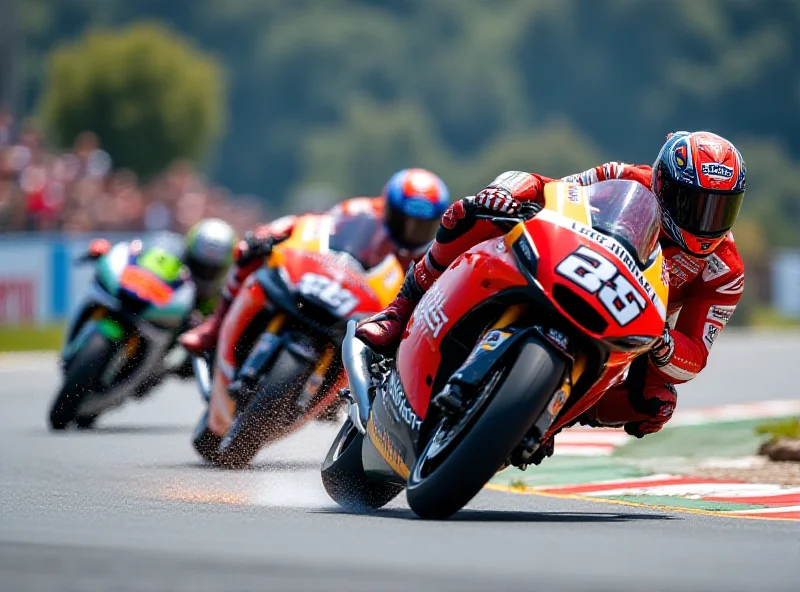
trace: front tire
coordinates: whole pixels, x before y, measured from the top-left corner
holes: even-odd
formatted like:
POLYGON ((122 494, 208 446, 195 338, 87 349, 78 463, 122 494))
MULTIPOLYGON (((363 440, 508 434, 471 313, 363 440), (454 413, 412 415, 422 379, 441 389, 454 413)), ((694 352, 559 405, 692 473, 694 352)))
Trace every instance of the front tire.
POLYGON ((228 468, 240 468, 246 466, 267 442, 276 440, 287 433, 291 427, 301 416, 302 412, 295 404, 299 390, 303 387, 313 369, 310 362, 300 358, 284 348, 279 353, 271 369, 259 379, 256 393, 243 411, 237 415, 229 431, 221 441, 217 457, 217 463, 228 468))
MULTIPOLYGON (((77 411, 86 394, 96 385, 103 370, 116 349, 116 344, 99 332, 95 332, 89 336, 83 346, 69 363, 62 386, 55 399, 50 410, 49 421, 52 430, 63 430, 74 421, 78 422, 77 411)), ((96 416, 87 416, 86 421, 80 417, 81 427, 90 427, 96 416), (92 417, 91 421, 87 420, 92 417)))
POLYGON ((501 383, 480 409, 476 409, 477 417, 471 418, 472 424, 465 427, 460 440, 455 440, 449 450, 443 449, 445 456, 439 463, 430 463, 427 456, 436 433, 435 428, 427 445, 412 468, 407 487, 407 501, 413 512, 424 519, 441 519, 449 517, 468 503, 497 472, 539 417, 563 379, 566 363, 561 357, 544 344, 531 340, 522 345, 518 356, 510 368, 504 371, 505 377, 500 376, 501 383))
POLYGON ((331 498, 342 507, 350 511, 362 512, 375 510, 385 505, 399 494, 403 488, 398 485, 369 478, 365 473, 361 455, 363 442, 365 436, 356 429, 349 418, 339 431, 322 465, 321 474, 324 487, 331 498))
POLYGON ((208 426, 208 411, 206 411, 201 418, 195 429, 192 440, 193 446, 200 456, 209 463, 218 463, 218 454, 219 448, 222 438, 213 433, 208 426))

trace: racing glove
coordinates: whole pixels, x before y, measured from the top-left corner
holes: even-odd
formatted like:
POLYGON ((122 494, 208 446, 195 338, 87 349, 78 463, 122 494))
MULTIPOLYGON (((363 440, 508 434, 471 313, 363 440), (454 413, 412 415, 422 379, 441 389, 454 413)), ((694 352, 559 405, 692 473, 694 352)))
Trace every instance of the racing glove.
POLYGON ((489 186, 478 193, 474 199, 474 203, 484 209, 511 216, 515 215, 520 210, 520 202, 514 198, 508 190, 502 187, 489 186))
POLYGON ((650 351, 650 357, 654 365, 659 368, 666 366, 671 360, 675 348, 674 340, 671 335, 670 325, 666 324, 662 336, 657 339, 650 351))

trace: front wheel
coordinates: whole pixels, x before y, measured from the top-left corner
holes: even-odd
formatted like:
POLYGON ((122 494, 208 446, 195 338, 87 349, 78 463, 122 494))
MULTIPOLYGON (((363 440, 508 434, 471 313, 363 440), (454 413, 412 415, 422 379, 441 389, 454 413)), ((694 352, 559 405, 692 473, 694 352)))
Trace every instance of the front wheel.
POLYGON ((384 506, 402 491, 402 486, 369 478, 364 471, 361 454, 364 437, 348 418, 337 435, 322 465, 321 475, 324 487, 331 498, 341 506, 348 510, 359 512, 374 510, 384 506))
POLYGON ((194 448, 203 459, 211 463, 218 463, 218 451, 222 438, 213 433, 208 426, 208 411, 206 411, 201 418, 196 427, 193 435, 192 442, 194 448))
POLYGON ((412 468, 407 487, 407 501, 413 512, 422 518, 433 519, 447 518, 468 503, 497 472, 539 417, 563 379, 566 364, 563 359, 544 344, 532 339, 523 344, 516 359, 490 374, 480 391, 471 401, 471 406, 458 421, 443 419, 435 426, 425 447, 412 468))
POLYGON ((98 332, 90 334, 83 346, 69 363, 62 386, 54 401, 50 411, 49 420, 52 430, 63 430, 73 421, 80 422, 79 427, 90 428, 97 416, 77 417, 78 408, 85 397, 96 385, 103 370, 116 349, 116 344, 98 332))
POLYGON ((236 417, 232 426, 221 442, 216 460, 218 464, 231 468, 240 468, 248 464, 265 444, 286 434, 303 413, 296 405, 298 392, 304 385, 314 367, 309 362, 300 358, 284 348, 279 353, 271 369, 259 379, 256 393, 246 407, 236 417))

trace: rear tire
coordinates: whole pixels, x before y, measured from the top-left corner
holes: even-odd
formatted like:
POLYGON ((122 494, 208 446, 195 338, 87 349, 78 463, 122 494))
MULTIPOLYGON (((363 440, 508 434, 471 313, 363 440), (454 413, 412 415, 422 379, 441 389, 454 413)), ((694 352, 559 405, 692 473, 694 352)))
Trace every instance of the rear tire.
POLYGON ((460 438, 452 444, 447 456, 426 475, 423 466, 428 446, 424 449, 411 471, 406 492, 408 504, 414 513, 424 519, 441 519, 449 517, 468 503, 496 473, 540 416, 561 382, 566 366, 565 361, 548 347, 537 341, 532 340, 523 344, 515 361, 494 393, 484 404, 460 438))
MULTIPOLYGON (((50 426, 54 430, 63 430, 73 421, 78 421, 77 412, 81 402, 96 384, 109 359, 116 349, 116 344, 98 332, 90 334, 85 343, 69 363, 62 386, 52 405, 49 417, 50 426)), ((93 423, 97 416, 88 416, 79 420, 84 424, 91 417, 88 427, 93 423)))
POLYGON ((302 412, 295 404, 299 389, 303 387, 313 369, 312 363, 300 358, 284 348, 278 354, 270 370, 259 379, 256 393, 243 411, 237 415, 229 431, 221 441, 218 451, 217 463, 228 468, 240 468, 246 466, 267 442, 276 440, 287 433, 295 422, 302 416, 302 412))
POLYGON ((322 465, 321 474, 324 487, 331 498, 342 507, 350 511, 361 512, 376 510, 395 498, 403 490, 402 486, 369 478, 365 473, 362 461, 362 446, 365 436, 356 429, 349 418, 339 431, 322 465))

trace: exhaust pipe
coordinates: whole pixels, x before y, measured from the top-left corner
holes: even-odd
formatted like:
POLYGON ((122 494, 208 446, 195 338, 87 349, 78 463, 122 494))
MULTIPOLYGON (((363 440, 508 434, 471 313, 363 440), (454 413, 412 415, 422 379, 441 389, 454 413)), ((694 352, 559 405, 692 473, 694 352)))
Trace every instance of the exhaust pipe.
POLYGON ((350 404, 348 415, 355 426, 362 434, 366 433, 366 424, 370 413, 369 390, 370 373, 369 368, 372 362, 372 351, 360 340, 356 338, 354 334, 357 323, 355 320, 350 320, 347 325, 347 329, 342 346, 342 358, 350 389, 349 396, 350 404))

